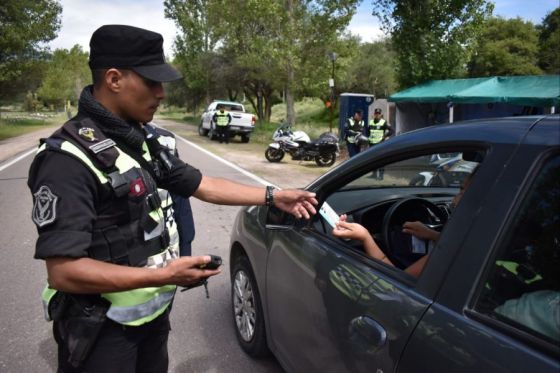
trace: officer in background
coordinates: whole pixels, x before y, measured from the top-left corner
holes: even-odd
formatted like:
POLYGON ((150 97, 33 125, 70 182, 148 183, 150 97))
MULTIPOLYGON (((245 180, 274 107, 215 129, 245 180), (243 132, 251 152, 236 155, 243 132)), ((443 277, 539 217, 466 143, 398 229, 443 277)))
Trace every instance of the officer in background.
MULTIPOLYGON (((173 207, 174 219, 177 224, 177 228, 179 237, 179 246, 180 256, 191 256, 192 252, 192 245, 195 235, 195 229, 194 222, 190 200, 189 198, 185 198, 180 195, 171 193, 171 197, 173 202, 173 207)), ((151 124, 146 124, 144 128, 160 145, 164 146, 177 157, 179 157, 176 142, 175 135, 171 132, 151 124)))
POLYGON ((352 157, 360 152, 360 148, 359 139, 360 135, 363 135, 364 130, 363 111, 359 109, 356 109, 352 117, 348 118, 345 124, 344 131, 344 135, 347 146, 348 152, 349 157, 352 157))
POLYGON ((394 131, 390 125, 386 122, 382 115, 381 109, 377 108, 374 111, 374 115, 373 119, 370 119, 368 127, 369 133, 369 143, 371 147, 385 140, 392 135, 394 131))
MULTIPOLYGON (((374 111, 374 115, 373 119, 370 119, 368 126, 369 135, 368 138, 370 147, 374 146, 384 141, 393 134, 393 130, 391 126, 386 122, 382 115, 382 112, 380 108, 376 108, 374 111)), ((374 173, 374 177, 379 180, 383 180, 384 170, 385 169, 381 168, 374 173)))
POLYGON ((178 231, 173 216, 171 193, 187 198, 192 195, 206 202, 231 205, 261 205, 274 206, 299 218, 306 218, 315 213, 316 200, 313 193, 297 190, 276 190, 271 187, 261 188, 244 185, 224 179, 203 176, 200 171, 183 162, 153 136, 145 124, 151 121, 164 95, 162 82, 178 80, 182 76, 165 62, 161 34, 130 26, 106 25, 93 32, 90 44, 89 65, 92 71, 93 85, 85 87, 80 96, 77 115, 42 142, 30 168, 28 182, 33 198, 32 218, 38 230, 35 258, 45 260, 49 282, 42 295, 47 319, 53 320, 53 334, 58 346, 58 372, 168 372, 167 344, 170 327, 169 314, 177 286, 192 286, 220 273, 220 269, 203 269, 211 260, 211 256, 179 257, 178 231))
POLYGON ((230 114, 225 111, 224 105, 218 105, 218 111, 213 115, 212 120, 215 124, 219 139, 220 143, 224 142, 224 140, 227 145, 229 142, 229 126, 231 122, 232 118, 230 114))

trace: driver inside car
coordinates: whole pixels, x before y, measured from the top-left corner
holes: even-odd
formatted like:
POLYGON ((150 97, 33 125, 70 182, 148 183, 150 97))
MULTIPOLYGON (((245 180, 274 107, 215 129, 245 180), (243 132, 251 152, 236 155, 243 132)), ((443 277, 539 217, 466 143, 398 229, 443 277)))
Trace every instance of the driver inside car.
MULTIPOLYGON (((395 265, 379 247, 373 237, 365 227, 360 224, 347 222, 347 214, 342 214, 332 233, 336 237, 361 241, 365 251, 372 258, 395 267, 395 265)), ((406 222, 403 225, 403 233, 410 234, 420 239, 425 240, 437 241, 441 233, 427 227, 420 221, 406 222)), ((430 254, 430 252, 404 269, 405 272, 415 277, 419 277, 430 254)), ((465 191, 468 187, 477 170, 477 166, 470 175, 465 179, 460 188, 459 193, 452 199, 452 208, 454 208, 461 200, 465 191)))

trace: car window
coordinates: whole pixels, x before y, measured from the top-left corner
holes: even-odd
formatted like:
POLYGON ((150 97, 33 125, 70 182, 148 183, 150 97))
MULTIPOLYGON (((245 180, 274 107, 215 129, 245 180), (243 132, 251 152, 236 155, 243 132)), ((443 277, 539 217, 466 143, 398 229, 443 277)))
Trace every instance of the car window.
POLYGON ((228 105, 224 105, 226 111, 236 111, 243 112, 243 107, 240 105, 230 104, 226 104, 228 105))
POLYGON ((356 189, 390 187, 404 187, 408 186, 421 187, 459 187, 464 180, 474 169, 478 163, 464 160, 462 153, 435 153, 407 159, 399 162, 392 163, 356 179, 347 185, 344 189, 356 189))
POLYGON ((516 216, 507 236, 502 242, 496 258, 492 261, 486 275, 479 286, 482 290, 475 305, 475 310, 498 321, 498 325, 503 323, 555 344, 560 342, 560 171, 560 155, 548 161, 534 181, 516 216))
POLYGON ((484 152, 463 152, 429 153, 386 164, 381 168, 364 170, 362 174, 340 187, 326 199, 328 204, 338 215, 345 214, 346 223, 359 224, 353 228, 348 225, 347 230, 356 229, 355 234, 338 228, 332 229, 329 223, 332 219, 320 217, 316 224, 317 230, 341 239, 345 246, 362 253, 369 258, 401 270, 415 277, 420 275, 429 256, 437 247, 437 242, 451 213, 454 203, 462 197, 462 191, 479 163, 471 159, 482 160, 484 152), (413 226, 407 231, 410 222, 413 226))

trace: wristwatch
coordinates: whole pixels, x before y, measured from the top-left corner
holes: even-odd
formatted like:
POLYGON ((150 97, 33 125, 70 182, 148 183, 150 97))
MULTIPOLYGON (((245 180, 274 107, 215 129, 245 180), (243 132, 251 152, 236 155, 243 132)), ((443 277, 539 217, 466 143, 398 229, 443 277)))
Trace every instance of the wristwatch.
POLYGON ((266 185, 265 204, 265 205, 270 207, 271 206, 274 204, 273 194, 273 190, 277 189, 272 186, 268 185, 267 187, 266 185))

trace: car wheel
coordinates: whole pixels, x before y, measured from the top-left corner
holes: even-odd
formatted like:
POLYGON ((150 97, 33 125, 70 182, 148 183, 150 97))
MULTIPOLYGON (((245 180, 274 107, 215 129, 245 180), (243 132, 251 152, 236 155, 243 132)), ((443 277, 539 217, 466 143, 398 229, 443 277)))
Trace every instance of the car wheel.
POLYGON ((284 155, 285 154, 283 150, 270 147, 269 146, 265 152, 265 156, 268 161, 273 162, 279 162, 283 159, 284 155))
POLYGON ((208 137, 211 139, 209 140, 213 140, 217 139, 217 136, 215 128, 212 126, 211 126, 209 131, 208 132, 208 137))
POLYGON ((207 136, 208 134, 208 130, 204 129, 203 127, 203 123, 201 122, 198 127, 198 134, 201 136, 207 136))
POLYGON ((335 163, 336 159, 336 154, 334 153, 324 153, 315 157, 315 161, 318 166, 323 167, 327 167, 331 166, 335 163))
POLYGON ((234 325, 238 341, 243 350, 249 355, 253 357, 261 357, 269 354, 269 350, 266 341, 266 335, 264 319, 259 292, 256 283, 251 266, 247 257, 243 256, 238 256, 233 263, 231 282, 232 305, 234 325))
POLYGON ((248 135, 241 135, 241 142, 244 143, 248 143, 250 140, 250 136, 248 135))

